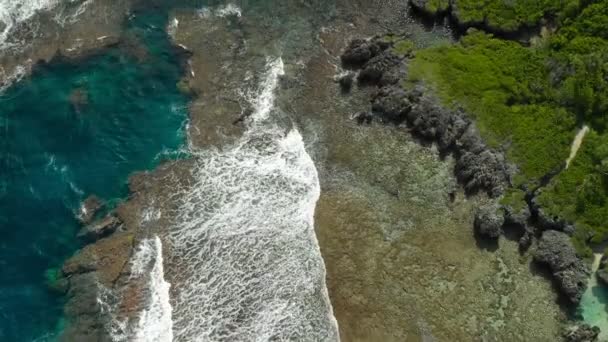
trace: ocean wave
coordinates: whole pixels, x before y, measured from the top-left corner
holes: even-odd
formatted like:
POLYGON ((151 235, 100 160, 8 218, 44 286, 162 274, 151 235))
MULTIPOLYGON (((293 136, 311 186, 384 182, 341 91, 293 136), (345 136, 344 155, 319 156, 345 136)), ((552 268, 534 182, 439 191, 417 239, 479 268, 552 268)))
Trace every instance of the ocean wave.
POLYGON ((148 284, 149 292, 147 307, 141 313, 131 341, 142 342, 164 342, 173 340, 172 323, 172 309, 169 296, 170 284, 164 280, 164 275, 162 249, 162 243, 158 236, 153 239, 145 240, 141 245, 142 254, 147 258, 143 260, 139 260, 137 265, 139 269, 134 267, 133 271, 140 275, 148 271, 150 275, 148 284), (146 261, 152 264, 152 269, 143 266, 146 261))
POLYGON ((0 0, 0 23, 2 23, 3 28, 0 34, 0 49, 8 48, 14 45, 16 42, 9 42, 8 39, 17 25, 30 19, 40 11, 48 11, 61 2, 58 0, 31 0, 27 1, 19 0, 0 0))
POLYGON ((192 151, 197 166, 192 170, 196 184, 181 192, 176 223, 170 229, 168 237, 172 247, 168 262, 171 272, 180 280, 174 283, 173 300, 173 331, 176 341, 263 341, 272 340, 334 341, 339 339, 325 284, 325 270, 314 232, 314 211, 320 192, 318 177, 314 163, 306 151, 302 137, 296 129, 286 130, 273 123, 272 116, 277 110, 274 106, 275 92, 284 69, 282 60, 278 58, 268 60, 266 74, 255 97, 250 99, 254 112, 249 121, 249 129, 235 145, 223 150, 192 151))
POLYGON ((125 289, 119 290, 112 290, 99 286, 97 302, 101 309, 101 313, 108 317, 106 329, 113 341, 118 342, 169 342, 173 340, 172 323, 172 311, 169 294, 171 284, 165 281, 162 248, 162 243, 159 237, 155 237, 141 241, 130 260, 130 270, 129 281, 125 289), (137 286, 142 297, 142 307, 136 317, 120 317, 120 300, 125 294, 130 286, 137 286))
MULTIPOLYGON (((19 64, 12 72, 8 73, 0 65, 0 94, 4 92, 4 91, 14 83, 20 81, 27 73, 27 68, 19 64)), ((1 40, 0 43, 0 51, 2 47, 1 40)))

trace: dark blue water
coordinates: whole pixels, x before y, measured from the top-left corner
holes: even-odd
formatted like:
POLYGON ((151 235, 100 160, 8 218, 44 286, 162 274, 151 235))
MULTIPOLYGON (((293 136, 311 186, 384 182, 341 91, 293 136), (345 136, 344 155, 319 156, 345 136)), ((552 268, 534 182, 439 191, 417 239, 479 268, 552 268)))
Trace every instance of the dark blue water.
POLYGON ((187 97, 180 93, 176 85, 182 72, 176 55, 164 31, 166 14, 149 12, 132 17, 124 28, 130 44, 105 50, 101 54, 77 61, 55 61, 49 65, 39 66, 31 77, 18 83, 0 95, 0 342, 31 341, 42 336, 51 335, 61 324, 63 297, 45 286, 45 271, 60 266, 64 260, 81 247, 75 236, 80 227, 74 215, 84 198, 92 194, 110 202, 127 195, 126 181, 131 172, 152 168, 160 162, 159 153, 178 149, 185 141, 183 128, 187 115, 187 97))

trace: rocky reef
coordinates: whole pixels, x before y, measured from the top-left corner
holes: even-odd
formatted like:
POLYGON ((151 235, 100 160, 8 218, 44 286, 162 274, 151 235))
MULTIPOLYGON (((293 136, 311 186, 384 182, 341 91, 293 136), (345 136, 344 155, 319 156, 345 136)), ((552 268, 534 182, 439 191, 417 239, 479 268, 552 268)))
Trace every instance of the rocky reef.
POLYGON ((597 340, 600 331, 598 327, 592 327, 586 324, 582 324, 580 325, 576 325, 568 328, 564 331, 562 336, 565 342, 593 342, 597 340))
POLYGON ((541 264, 546 264, 551 270, 554 278, 562 292, 569 300, 573 304, 578 304, 585 289, 590 272, 588 265, 583 262, 577 255, 568 235, 562 232, 551 230, 543 232, 534 255, 534 259, 541 264))

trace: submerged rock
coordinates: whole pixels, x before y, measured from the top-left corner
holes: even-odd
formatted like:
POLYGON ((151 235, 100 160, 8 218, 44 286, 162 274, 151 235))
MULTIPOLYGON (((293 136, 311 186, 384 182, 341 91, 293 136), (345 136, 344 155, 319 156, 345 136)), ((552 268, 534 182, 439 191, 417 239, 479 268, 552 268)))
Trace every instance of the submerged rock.
POLYGON ((534 254, 534 260, 539 263, 549 266, 555 281, 558 285, 562 294, 566 296, 572 304, 577 305, 580 301, 581 297, 587 286, 587 283, 590 272, 589 268, 577 254, 569 236, 565 233, 553 230, 548 230, 543 233, 540 239, 536 250, 534 254))
POLYGON ((563 335, 564 341, 569 342, 592 342, 597 341, 598 336, 600 332, 599 328, 595 326, 590 326, 587 324, 574 325, 576 326, 569 327, 564 331, 563 335))
POLYGON ((69 101, 72 107, 75 112, 80 113, 84 107, 88 105, 89 101, 88 96, 88 92, 83 88, 76 88, 71 92, 69 97, 69 101))
POLYGON ((480 236, 492 239, 498 239, 502 232, 502 227, 504 223, 504 216, 498 210, 497 206, 485 206, 480 208, 479 208, 475 214, 474 225, 475 232, 480 236))
POLYGON ((100 239, 108 236, 117 230, 117 229, 122 223, 116 216, 109 215, 104 218, 91 224, 84 227, 80 231, 77 235, 77 237, 84 241, 88 243, 96 241, 100 239))

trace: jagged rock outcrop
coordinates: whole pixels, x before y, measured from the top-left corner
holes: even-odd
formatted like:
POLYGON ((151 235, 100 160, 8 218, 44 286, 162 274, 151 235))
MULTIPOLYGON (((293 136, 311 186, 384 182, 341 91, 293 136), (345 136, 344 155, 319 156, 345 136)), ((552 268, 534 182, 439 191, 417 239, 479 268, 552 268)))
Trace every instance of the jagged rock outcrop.
POLYGON ((534 260, 539 263, 547 265, 550 269, 557 284, 562 294, 574 305, 578 304, 586 287, 590 271, 587 264, 578 256, 569 236, 565 233, 553 230, 543 232, 534 255, 534 260))
POLYGON ((372 112, 384 120, 398 124, 406 121, 416 135, 426 140, 436 142, 441 152, 455 151, 456 163, 455 173, 467 192, 471 193, 481 190, 487 191, 490 196, 497 197, 501 195, 510 177, 509 168, 503 154, 487 147, 482 141, 474 125, 462 111, 445 109, 437 100, 425 93, 424 88, 418 87, 408 90, 396 85, 381 87, 372 100, 372 112))
POLYGON ((399 81, 399 74, 397 68, 402 61, 402 58, 387 50, 380 53, 365 63, 359 73, 358 78, 359 83, 366 84, 378 84, 383 85, 394 84, 399 81))
POLYGON ((348 72, 338 78, 337 81, 341 87, 342 91, 347 92, 351 90, 354 82, 355 75, 351 72, 348 72))
POLYGON ((531 213, 528 206, 524 205, 516 209, 511 206, 507 205, 502 206, 504 212, 505 220, 506 224, 513 225, 522 228, 526 227, 531 216, 531 213))
POLYGON ((573 234, 575 230, 575 227, 564 219, 546 212, 537 201, 538 194, 532 200, 531 204, 533 213, 536 218, 537 224, 541 229, 548 230, 555 230, 564 232, 569 235, 573 234))
POLYGON ((372 58, 378 54, 381 50, 380 46, 377 44, 375 42, 363 39, 354 39, 349 44, 344 52, 341 56, 341 60, 343 65, 348 67, 357 68, 363 65, 372 58))
POLYGON ((495 206, 489 205, 478 208, 475 214, 474 225, 475 232, 480 236, 491 239, 498 239, 502 232, 502 227, 504 223, 504 217, 502 213, 497 210, 499 209, 495 206))
POLYGON ((592 342, 597 341, 598 336, 600 332, 599 328, 594 326, 592 327, 586 324, 581 324, 566 328, 562 335, 565 342, 592 342))
POLYGON ((597 271, 596 272, 596 276, 599 281, 604 285, 608 285, 608 267, 607 269, 608 261, 608 257, 604 254, 601 259, 599 267, 597 271))
POLYGON ((77 217, 79 221, 83 224, 90 224, 97 212, 105 205, 96 195, 91 195, 84 200, 81 206, 80 211, 77 217))
POLYGON ((115 232, 121 224, 121 222, 116 216, 109 215, 104 218, 91 224, 84 227, 78 232, 77 237, 87 243, 91 243, 107 236, 115 232))
MULTIPOLYGON (((399 125, 405 121, 411 128, 413 133, 426 140, 435 142, 441 152, 453 151, 456 158, 455 173, 467 192, 471 193, 481 190, 485 191, 494 198, 501 195, 510 178, 509 168, 502 153, 488 148, 483 142, 475 126, 463 111, 447 109, 422 86, 406 89, 399 84, 399 80, 403 78, 407 72, 405 63, 402 63, 405 57, 397 56, 391 49, 393 43, 385 41, 378 36, 368 40, 358 39, 352 41, 341 56, 344 68, 360 69, 358 79, 360 83, 377 85, 379 89, 372 98, 372 114, 384 121, 399 125)), ((361 123, 368 122, 367 116, 356 115, 356 119, 361 123)))

